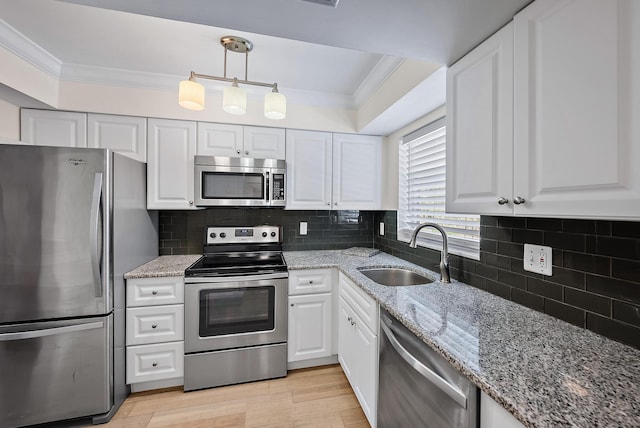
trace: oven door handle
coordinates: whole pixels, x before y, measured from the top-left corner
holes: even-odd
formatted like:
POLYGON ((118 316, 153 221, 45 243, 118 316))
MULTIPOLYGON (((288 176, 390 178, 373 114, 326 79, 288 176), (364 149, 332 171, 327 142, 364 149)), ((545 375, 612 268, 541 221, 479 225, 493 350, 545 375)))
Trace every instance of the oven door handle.
MULTIPOLYGON (((288 279, 288 272, 280 272, 280 273, 234 276, 213 276, 209 277, 203 276, 188 276, 184 278, 185 284, 195 284, 199 283, 206 284, 243 283, 258 281, 263 280, 284 279, 288 279)), ((263 286, 257 284, 255 285, 248 285, 251 286, 263 286)), ((237 287, 235 284, 229 287, 237 287)))

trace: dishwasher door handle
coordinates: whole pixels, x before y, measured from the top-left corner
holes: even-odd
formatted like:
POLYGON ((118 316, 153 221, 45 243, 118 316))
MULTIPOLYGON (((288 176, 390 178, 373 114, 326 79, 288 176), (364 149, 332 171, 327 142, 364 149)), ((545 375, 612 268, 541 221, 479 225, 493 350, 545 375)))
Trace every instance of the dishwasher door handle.
POLYGON ((380 325, 383 331, 389 340, 390 343, 407 364, 408 364, 422 376, 443 392, 445 393, 460 406, 465 409, 467 408, 467 398, 464 393, 441 377, 422 363, 404 348, 384 321, 380 325))

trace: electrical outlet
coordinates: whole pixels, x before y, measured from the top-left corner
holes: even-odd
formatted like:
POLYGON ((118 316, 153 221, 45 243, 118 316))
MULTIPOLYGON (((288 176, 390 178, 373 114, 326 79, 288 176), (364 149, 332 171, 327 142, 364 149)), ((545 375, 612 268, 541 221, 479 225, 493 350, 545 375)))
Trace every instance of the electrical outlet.
POLYGON ((525 270, 534 272, 549 276, 552 276, 552 247, 529 244, 524 244, 524 268, 525 270))
POLYGON ((385 226, 384 222, 380 222, 379 225, 379 235, 382 236, 385 234, 385 226))
POLYGON ((307 235, 307 222, 300 222, 300 224, 299 231, 300 235, 307 235))

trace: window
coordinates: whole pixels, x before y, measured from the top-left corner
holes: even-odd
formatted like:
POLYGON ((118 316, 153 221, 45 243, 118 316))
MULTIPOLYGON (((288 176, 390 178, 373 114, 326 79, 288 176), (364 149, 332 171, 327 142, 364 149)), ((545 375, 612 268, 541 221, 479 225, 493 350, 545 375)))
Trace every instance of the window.
MULTIPOLYGON (((429 222, 435 223, 443 227, 448 235, 449 253, 460 255, 479 260, 479 243, 480 217, 476 215, 446 213, 445 208, 446 176, 446 127, 442 118, 404 137, 400 147, 399 162, 399 187, 398 240, 409 242, 412 232, 420 223, 429 222)), ((435 249, 442 249, 441 235, 431 228, 424 228, 418 236, 418 245, 435 249)))

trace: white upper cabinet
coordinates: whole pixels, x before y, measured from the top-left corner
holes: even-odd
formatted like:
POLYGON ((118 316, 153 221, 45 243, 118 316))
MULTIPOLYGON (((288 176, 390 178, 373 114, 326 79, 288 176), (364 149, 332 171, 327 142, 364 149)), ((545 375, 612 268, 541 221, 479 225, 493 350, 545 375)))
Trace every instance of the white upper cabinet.
POLYGON ((332 207, 337 210, 344 209, 374 210, 381 208, 381 165, 382 141, 380 137, 351 134, 333 134, 333 182, 332 207))
POLYGON ((244 126, 243 152, 243 156, 247 157, 269 159, 279 159, 284 160, 286 152, 285 147, 285 130, 281 128, 258 127, 248 126, 244 126))
POLYGON ((447 185, 446 204, 448 212, 465 213, 480 212, 484 214, 507 215, 512 213, 512 205, 505 202, 512 196, 513 136, 513 25, 511 22, 447 70, 447 166, 447 185))
POLYGON ((382 142, 380 137, 310 131, 287 130, 286 138, 287 180, 287 209, 309 209, 313 210, 332 209, 340 210, 361 209, 379 209, 381 205, 381 164, 382 142))
POLYGON ((216 123, 198 122, 198 132, 197 155, 203 155, 233 157, 242 157, 276 159, 285 159, 285 130, 278 128, 258 127, 216 123))
POLYGON ((537 0, 514 18, 515 27, 514 134, 514 195, 524 199, 525 203, 515 207, 515 214, 528 215, 608 218, 640 218, 640 120, 640 31, 640 3, 634 0, 537 0))
POLYGON ((193 200, 194 194, 194 159, 196 148, 196 123, 187 121, 156 119, 148 119, 148 155, 147 178, 147 209, 195 209, 193 200))
POLYGON ((317 210, 331 209, 332 157, 332 134, 325 132, 286 130, 287 187, 286 209, 317 210))
POLYGON ((242 156, 243 133, 243 127, 238 125, 221 124, 217 123, 198 122, 197 126, 198 134, 196 155, 203 155, 233 157, 238 157, 242 156))
POLYGON ((83 113, 68 112, 48 110, 21 109, 20 113, 21 119, 21 141, 36 145, 67 147, 87 147, 87 115, 83 113))
POLYGON ((448 183, 447 210, 491 214, 551 217, 628 219, 640 219, 640 133, 640 122, 637 118, 640 107, 640 30, 640 2, 629 0, 536 0, 513 18, 513 137, 512 148, 507 144, 509 132, 508 65, 508 26, 450 68, 448 83, 448 183), (505 166, 512 156, 512 172, 505 166))
POLYGON ((146 124, 146 118, 140 117, 93 114, 88 114, 87 122, 88 134, 87 146, 91 148, 107 148, 131 158, 142 162, 146 162, 147 149, 146 124))

